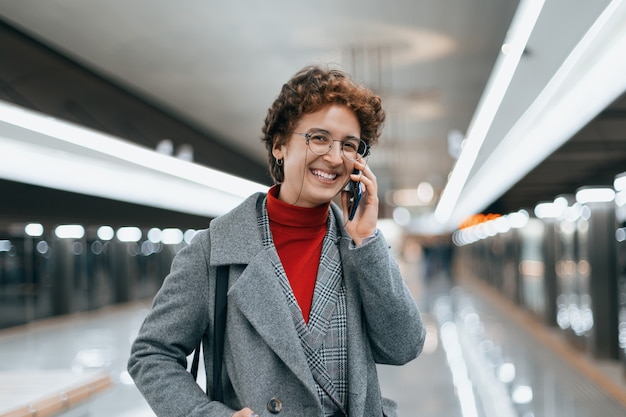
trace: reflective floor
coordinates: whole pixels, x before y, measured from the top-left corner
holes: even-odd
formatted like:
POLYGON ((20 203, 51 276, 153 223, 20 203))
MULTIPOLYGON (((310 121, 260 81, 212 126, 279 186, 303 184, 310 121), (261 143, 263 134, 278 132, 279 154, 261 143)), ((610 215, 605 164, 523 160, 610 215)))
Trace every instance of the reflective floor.
MULTIPOLYGON (((583 362, 551 337, 547 330, 519 320, 519 312, 474 282, 456 283, 452 289, 445 276, 426 284, 416 281, 408 282, 422 311, 428 334, 424 352, 419 358, 402 367, 379 366, 383 394, 398 401, 400 417, 540 417, 609 417, 626 415, 626 387, 619 364, 583 362)), ((147 311, 148 304, 136 303, 0 331, 0 373, 18 370, 71 370, 78 373, 93 370, 104 370, 110 373, 113 383, 112 387, 81 406, 81 415, 93 417, 139 417, 154 416, 125 371, 130 346, 147 311)))

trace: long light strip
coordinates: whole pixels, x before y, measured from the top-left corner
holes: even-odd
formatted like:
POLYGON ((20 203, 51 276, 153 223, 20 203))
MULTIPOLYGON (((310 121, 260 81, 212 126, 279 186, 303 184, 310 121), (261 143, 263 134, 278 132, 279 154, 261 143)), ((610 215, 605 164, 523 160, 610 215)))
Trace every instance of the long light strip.
POLYGON ((626 48, 626 27, 623 23, 626 18, 626 4, 621 0, 614 0, 609 4, 569 55, 546 86, 481 167, 479 171, 466 186, 462 196, 457 203, 457 207, 463 207, 455 215, 454 221, 459 221, 472 213, 482 209, 485 202, 493 201, 551 153, 569 139, 581 128, 626 90, 626 61, 623 57, 623 52, 626 48))
POLYGON ((58 189, 211 217, 223 214, 253 192, 267 190, 266 186, 196 164, 158 153, 111 136, 53 118, 0 101, 0 178, 58 189))
POLYGON ((260 189, 267 188, 256 183, 196 164, 161 154, 115 137, 48 116, 44 115, 0 101, 0 121, 48 136, 52 139, 57 140, 99 153, 99 157, 107 155, 117 160, 126 162, 168 174, 214 188, 234 195, 245 196, 260 189))
POLYGON ((523 0, 519 5, 513 20, 505 43, 510 47, 508 52, 499 55, 476 112, 469 127, 463 150, 455 166, 435 211, 435 219, 441 223, 446 223, 449 219, 457 202, 478 154, 517 67, 544 4, 544 0, 523 0))

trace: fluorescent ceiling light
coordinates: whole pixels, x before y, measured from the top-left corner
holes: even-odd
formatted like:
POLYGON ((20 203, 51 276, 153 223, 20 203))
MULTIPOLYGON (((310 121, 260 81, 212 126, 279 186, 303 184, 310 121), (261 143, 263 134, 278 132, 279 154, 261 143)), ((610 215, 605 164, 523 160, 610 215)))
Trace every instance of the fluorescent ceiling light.
POLYGON ((80 239, 84 236, 85 232, 84 227, 81 225, 67 224, 69 225, 60 225, 55 228, 55 234, 58 238, 65 239, 80 239))
POLYGON ((626 61, 623 57, 626 47, 626 4, 619 0, 610 3, 566 59, 539 95, 492 153, 469 183, 465 185, 458 200, 441 201, 438 210, 445 203, 446 214, 455 210, 454 215, 448 218, 450 222, 457 222, 471 214, 484 209, 484 205, 495 200, 556 149, 570 138, 626 89, 626 61))
POLYGON ((552 218, 557 218, 561 217, 564 212, 564 208, 561 206, 552 202, 543 202, 536 205, 534 209, 534 212, 537 218, 543 219, 552 218))
POLYGON ((581 204, 591 203, 598 202, 610 202, 614 200, 615 196, 615 192, 612 188, 602 187, 586 187, 579 189, 576 193, 576 201, 581 204))
POLYGON ((44 232, 44 228, 42 224, 36 223, 30 223, 25 226, 25 231, 26 235, 33 237, 38 237, 42 236, 44 232))
POLYGON ((56 119, 0 101, 0 178, 79 193, 209 217, 221 215, 234 207, 251 193, 268 190, 266 186, 196 164, 158 153, 112 136, 56 119))
POLYGON ((161 239, 162 243, 167 244, 180 244, 183 240, 183 234, 182 230, 175 228, 168 228, 163 230, 162 229, 162 234, 161 239))
POLYGON ((142 237, 142 231, 138 227, 130 226, 120 227, 116 233, 116 237, 122 242, 138 242, 142 237))
POLYGON ((507 45, 506 52, 499 55, 475 114, 470 124, 464 147, 435 211, 435 219, 441 223, 446 223, 449 219, 457 202, 485 138, 505 94, 543 6, 544 0, 523 0, 518 7, 511 25, 505 44, 507 45))
POLYGON ((97 231, 97 235, 100 240, 108 241, 112 239, 114 236, 114 231, 112 227, 110 226, 100 226, 97 231))

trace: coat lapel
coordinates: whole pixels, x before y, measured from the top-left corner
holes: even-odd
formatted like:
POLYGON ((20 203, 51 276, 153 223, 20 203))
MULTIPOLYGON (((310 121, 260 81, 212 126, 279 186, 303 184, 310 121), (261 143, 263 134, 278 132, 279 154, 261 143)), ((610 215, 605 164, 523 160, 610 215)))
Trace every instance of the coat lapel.
POLYGON ((308 387, 312 387, 312 376, 308 368, 306 358, 299 347, 300 343, 289 309, 268 257, 261 252, 245 269, 239 278, 230 287, 228 294, 229 309, 235 309, 245 317, 267 344, 295 375, 308 387))
MULTIPOLYGON (((315 395, 314 381, 305 356, 302 350, 296 348, 300 343, 289 309, 270 259, 264 247, 257 219, 266 195, 258 193, 250 197, 239 206, 227 214, 211 222, 211 249, 210 262, 211 266, 230 264, 244 265, 246 270, 238 277, 230 277, 228 299, 230 312, 236 309, 246 318, 268 345, 302 383, 315 395), (267 309, 268 303, 272 303, 273 309, 267 309)), ((348 371, 350 399, 348 401, 351 415, 363 415, 364 398, 359 393, 367 392, 367 380, 363 376, 363 365, 366 361, 363 344, 367 343, 366 336, 358 321, 354 324, 348 319, 348 371)), ((357 289, 347 279, 346 285, 347 317, 359 317, 361 310, 357 289)), ((331 205, 336 219, 342 218, 340 210, 331 205)), ((338 241, 342 238, 342 228, 338 226, 338 241)))
POLYGON ((288 305, 281 288, 269 255, 263 244, 257 219, 264 200, 264 194, 256 194, 245 201, 241 205, 222 217, 215 219, 211 224, 211 249, 210 262, 212 266, 224 264, 236 264, 245 266, 241 276, 229 276, 228 305, 228 315, 238 312, 245 317, 267 344, 286 365, 303 383, 307 387, 314 390, 314 382, 303 351, 299 349, 300 341, 294 325, 288 305))

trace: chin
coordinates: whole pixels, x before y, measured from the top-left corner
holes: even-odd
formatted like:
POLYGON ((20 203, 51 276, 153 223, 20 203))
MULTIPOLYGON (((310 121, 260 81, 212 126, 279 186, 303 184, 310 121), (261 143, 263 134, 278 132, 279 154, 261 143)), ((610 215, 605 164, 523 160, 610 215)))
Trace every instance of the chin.
POLYGON ((337 189, 339 190, 331 191, 329 192, 324 194, 323 196, 319 196, 320 204, 320 205, 323 204, 327 203, 332 200, 340 194, 341 189, 337 189))

